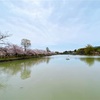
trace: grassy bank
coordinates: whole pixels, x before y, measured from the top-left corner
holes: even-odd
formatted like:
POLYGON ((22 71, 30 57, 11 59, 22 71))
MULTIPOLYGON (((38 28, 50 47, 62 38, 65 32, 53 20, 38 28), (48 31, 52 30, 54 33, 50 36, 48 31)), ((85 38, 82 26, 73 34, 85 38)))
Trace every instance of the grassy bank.
POLYGON ((40 55, 36 56, 14 56, 8 57, 0 58, 0 62, 4 62, 11 61, 20 60, 33 58, 39 58, 44 56, 46 55, 40 55))

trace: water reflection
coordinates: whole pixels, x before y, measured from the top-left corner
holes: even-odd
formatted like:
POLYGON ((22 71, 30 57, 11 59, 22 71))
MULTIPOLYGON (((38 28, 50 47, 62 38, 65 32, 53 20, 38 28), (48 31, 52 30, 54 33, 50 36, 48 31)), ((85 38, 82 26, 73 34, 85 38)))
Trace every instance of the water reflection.
POLYGON ((33 65, 38 65, 38 64, 46 62, 48 64, 50 60, 50 58, 48 57, 45 57, 41 58, 37 58, 25 60, 14 61, 10 62, 0 63, 0 72, 4 73, 2 74, 7 74, 8 76, 11 75, 9 76, 16 75, 18 73, 22 74, 20 75, 22 79, 26 79, 30 77, 31 75, 31 67, 35 66, 33 65))
POLYGON ((31 73, 31 70, 27 67, 23 67, 23 69, 21 71, 21 78, 24 79, 29 78, 31 73))
POLYGON ((96 61, 100 62, 100 58, 90 57, 82 57, 84 58, 80 58, 80 60, 85 62, 86 63, 90 66, 93 66, 95 62, 96 61))
POLYGON ((1 83, 0 84, 0 89, 2 89, 6 87, 7 86, 1 83))

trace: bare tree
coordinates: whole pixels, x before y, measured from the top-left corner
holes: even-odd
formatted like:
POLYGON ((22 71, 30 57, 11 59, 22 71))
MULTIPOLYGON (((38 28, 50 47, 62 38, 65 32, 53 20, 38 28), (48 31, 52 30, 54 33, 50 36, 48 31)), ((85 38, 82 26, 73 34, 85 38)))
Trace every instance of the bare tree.
POLYGON ((30 40, 26 39, 22 39, 21 42, 22 47, 23 45, 25 52, 26 50, 30 45, 31 47, 31 43, 30 40))
POLYGON ((7 31, 5 34, 1 32, 0 33, 0 44, 8 44, 6 43, 5 43, 5 39, 10 36, 10 33, 9 35, 7 31))

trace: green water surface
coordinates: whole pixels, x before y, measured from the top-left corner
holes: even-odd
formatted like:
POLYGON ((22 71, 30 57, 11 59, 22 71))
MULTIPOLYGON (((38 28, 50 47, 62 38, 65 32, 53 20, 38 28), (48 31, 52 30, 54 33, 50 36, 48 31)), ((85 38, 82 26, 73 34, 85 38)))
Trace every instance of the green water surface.
POLYGON ((57 56, 52 56, 40 58, 36 58, 32 59, 15 61, 7 62, 0 63, 0 100, 100 100, 100 57, 96 56, 80 56, 62 55, 55 55, 57 56))

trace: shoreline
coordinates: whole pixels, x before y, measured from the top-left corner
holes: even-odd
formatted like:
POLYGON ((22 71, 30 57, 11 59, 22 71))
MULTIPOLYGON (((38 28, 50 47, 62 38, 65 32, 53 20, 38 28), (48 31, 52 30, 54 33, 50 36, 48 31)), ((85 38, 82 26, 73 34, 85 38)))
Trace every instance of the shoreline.
MULTIPOLYGON (((49 56, 53 56, 51 55, 39 55, 37 56, 27 56, 19 57, 21 56, 17 57, 16 56, 14 57, 10 57, 4 58, 0 58, 0 62, 5 62, 18 60, 22 60, 26 59, 37 58, 49 56)), ((100 56, 100 55, 80 55, 82 56, 100 56)), ((74 55, 72 54, 55 54, 58 55, 74 55)), ((80 54, 73 54, 75 55, 79 55, 80 54)))
MULTIPOLYGON (((10 57, 4 58, 0 58, 0 62, 5 62, 12 61, 21 60, 34 58, 46 57, 44 56, 26 56, 22 57, 10 57)), ((46 56, 47 56, 47 55, 46 54, 46 56)))

